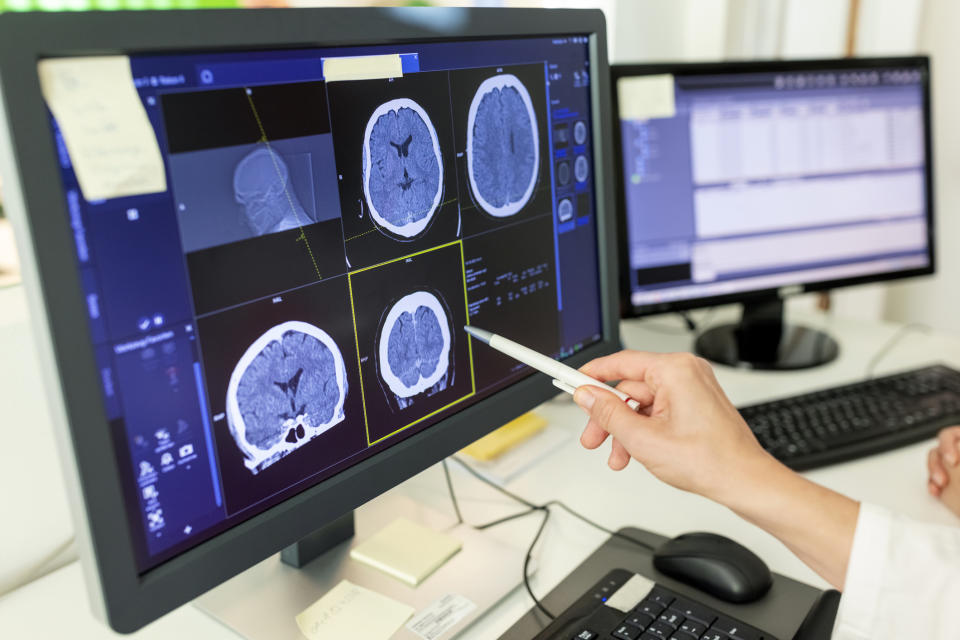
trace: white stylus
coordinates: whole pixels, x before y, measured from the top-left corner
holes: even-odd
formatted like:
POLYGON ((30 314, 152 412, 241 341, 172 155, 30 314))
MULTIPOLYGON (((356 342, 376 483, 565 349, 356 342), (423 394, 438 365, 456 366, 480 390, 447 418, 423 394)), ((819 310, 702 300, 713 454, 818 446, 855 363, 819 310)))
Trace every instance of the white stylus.
POLYGON ((640 408, 640 404, 634 399, 625 393, 585 374, 554 359, 501 336, 474 326, 465 326, 464 330, 473 337, 487 344, 497 350, 553 378, 553 384, 560 389, 572 395, 578 387, 588 385, 601 387, 613 393, 626 403, 634 412, 640 408))

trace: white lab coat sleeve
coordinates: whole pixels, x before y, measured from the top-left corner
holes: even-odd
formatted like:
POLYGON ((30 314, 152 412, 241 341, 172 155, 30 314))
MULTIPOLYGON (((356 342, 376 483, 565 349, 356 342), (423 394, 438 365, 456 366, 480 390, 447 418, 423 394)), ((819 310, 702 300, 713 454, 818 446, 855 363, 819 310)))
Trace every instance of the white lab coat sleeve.
POLYGON ((922 638, 926 640, 943 640, 960 638, 960 526, 954 527, 921 523, 874 505, 861 504, 843 592, 833 633, 833 640, 891 640, 905 638, 922 638))

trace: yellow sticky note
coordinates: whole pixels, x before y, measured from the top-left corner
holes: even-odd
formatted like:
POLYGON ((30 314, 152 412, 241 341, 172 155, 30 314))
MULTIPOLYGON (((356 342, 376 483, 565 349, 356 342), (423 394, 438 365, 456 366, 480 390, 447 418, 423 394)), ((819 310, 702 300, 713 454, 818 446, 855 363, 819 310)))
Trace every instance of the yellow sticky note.
POLYGON ((547 421, 533 412, 522 415, 465 447, 462 452, 479 461, 487 462, 493 460, 517 445, 543 430, 547 425, 547 421))
POLYGON ((654 75, 627 77, 618 78, 617 87, 619 110, 619 116, 621 120, 643 120, 655 118, 668 118, 676 115, 674 77, 671 73, 654 75))
POLYGON ((351 558, 380 570, 413 586, 418 585, 462 548, 460 540, 416 523, 402 517, 396 519, 350 551, 351 558))
POLYGON ((399 54, 390 54, 386 55, 356 56, 351 57, 323 58, 323 74, 325 82, 394 78, 403 77, 401 59, 399 54))
POLYGON ((344 580, 296 617, 296 622, 302 633, 310 640, 328 640, 332 638, 363 638, 367 640, 387 640, 416 612, 414 608, 344 580))
POLYGON ((38 62, 38 72, 43 96, 58 124, 71 159, 82 193, 87 200, 97 200, 164 191, 166 187, 164 165, 155 134, 134 85, 129 59, 125 56, 100 56, 96 57, 46 59, 38 62))

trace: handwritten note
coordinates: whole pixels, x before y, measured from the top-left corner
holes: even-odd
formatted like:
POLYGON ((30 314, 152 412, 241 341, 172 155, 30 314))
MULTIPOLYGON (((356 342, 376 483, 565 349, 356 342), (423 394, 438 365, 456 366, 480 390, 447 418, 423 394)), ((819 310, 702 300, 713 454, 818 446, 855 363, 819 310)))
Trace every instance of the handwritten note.
POLYGON ((76 58, 57 58, 42 60, 37 64, 42 93, 61 131, 83 195, 88 201, 165 191, 166 183, 163 162, 155 134, 134 85, 129 59, 125 55, 76 58))
POLYGON ((323 74, 325 82, 394 78, 403 77, 401 59, 399 54, 327 58, 323 58, 323 74))
POLYGON ((653 118, 666 118, 673 117, 676 111, 675 98, 674 77, 670 74, 627 77, 618 78, 617 84, 619 111, 619 117, 623 120, 645 120, 653 118))
POLYGON ((310 640, 324 640, 332 638, 362 638, 366 640, 387 640, 414 614, 414 608, 344 580, 296 617, 296 621, 302 633, 310 640))

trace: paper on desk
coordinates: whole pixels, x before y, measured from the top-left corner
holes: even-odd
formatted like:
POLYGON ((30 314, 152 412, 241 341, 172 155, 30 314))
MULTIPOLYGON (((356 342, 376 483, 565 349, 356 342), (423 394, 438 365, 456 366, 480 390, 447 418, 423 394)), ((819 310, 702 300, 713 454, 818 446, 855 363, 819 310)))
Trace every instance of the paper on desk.
POLYGON ((362 638, 366 640, 387 640, 413 615, 415 610, 411 607, 343 579, 339 584, 302 612, 296 616, 296 622, 302 633, 310 640, 327 640, 333 638, 362 638))
POLYGON ((675 115, 674 75, 670 74, 627 77, 618 78, 617 85, 619 116, 621 120, 645 120, 653 118, 669 118, 675 115))
POLYGON ((125 56, 45 59, 38 62, 38 72, 43 95, 60 128, 83 195, 88 201, 166 191, 166 180, 163 162, 155 134, 134 85, 129 59, 125 56))

